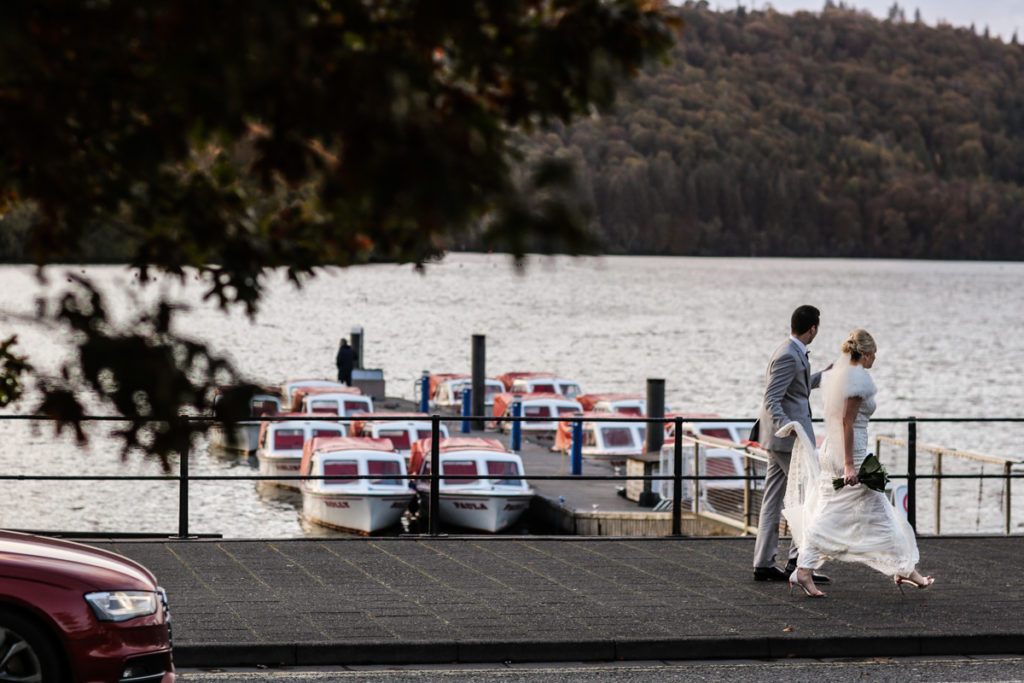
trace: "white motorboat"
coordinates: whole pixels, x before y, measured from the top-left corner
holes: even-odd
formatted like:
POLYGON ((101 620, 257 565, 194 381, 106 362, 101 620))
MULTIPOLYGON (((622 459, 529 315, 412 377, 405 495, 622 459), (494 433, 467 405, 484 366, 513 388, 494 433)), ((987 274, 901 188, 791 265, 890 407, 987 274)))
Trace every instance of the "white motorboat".
MULTIPOLYGON (((421 413, 395 413, 377 412, 375 413, 358 413, 353 415, 349 434, 354 437, 360 436, 381 439, 389 439, 397 452, 407 456, 411 453, 411 444, 419 440, 432 437, 432 426, 428 415, 421 413)), ((442 423, 439 426, 439 435, 443 438, 449 437, 448 426, 442 423)))
MULTIPOLYGON (((539 442, 550 444, 554 442, 559 422, 553 418, 566 417, 581 413, 583 409, 579 402, 550 392, 521 394, 508 392, 496 395, 493 410, 493 417, 512 417, 513 402, 517 400, 521 402, 522 408, 521 418, 546 418, 520 421, 522 434, 530 436, 539 442)), ((498 421, 498 429, 505 432, 511 431, 512 421, 498 421)))
MULTIPOLYGON (((295 414, 288 420, 277 422, 266 421, 262 423, 258 447, 256 451, 260 476, 271 476, 294 477, 299 474, 304 445, 308 440, 318 437, 343 437, 347 435, 347 428, 339 422, 324 420, 322 416, 295 414)), ((299 484, 298 479, 283 479, 281 480, 263 480, 269 484, 284 488, 298 490, 299 484)))
MULTIPOLYGON (((440 460, 438 509, 440 521, 460 527, 491 533, 499 532, 513 525, 527 509, 534 494, 525 479, 522 461, 518 454, 508 451, 497 439, 483 438, 441 438, 438 443, 438 456, 440 460)), ((413 444, 409 470, 411 474, 429 475, 431 471, 431 439, 423 439, 413 444)), ((415 485, 418 496, 417 507, 424 520, 429 509, 430 480, 416 480, 415 485)))
POLYGON ((558 394, 566 398, 573 399, 584 393, 579 383, 575 380, 566 378, 547 372, 509 372, 499 376, 508 392, 517 393, 551 393, 558 394))
POLYGON ((300 411, 307 413, 345 417, 360 413, 373 413, 373 402, 371 397, 342 390, 344 391, 318 391, 305 395, 301 400, 300 411))
MULTIPOLYGON (((582 441, 580 451, 582 455, 588 458, 608 461, 614 465, 620 465, 625 463, 626 456, 644 453, 646 434, 646 422, 629 420, 637 416, 630 414, 590 411, 579 414, 582 419, 581 430, 582 441)), ((553 450, 570 453, 572 446, 573 421, 559 422, 553 450)))
MULTIPOLYGON (((248 399, 248 415, 255 419, 241 420, 228 427, 218 425, 210 431, 210 445, 226 451, 238 451, 244 453, 251 453, 256 450, 262 422, 260 418, 279 414, 282 409, 281 397, 276 389, 262 388, 259 392, 251 395, 248 399)), ((218 390, 214 400, 214 410, 218 410, 223 402, 231 400, 231 393, 234 387, 226 387, 218 390)))
MULTIPOLYGON (((438 408, 459 409, 462 405, 464 390, 473 388, 471 375, 447 373, 434 374, 430 375, 430 384, 428 389, 431 408, 438 408)), ((493 405, 494 396, 505 391, 505 386, 500 380, 493 378, 484 378, 484 405, 488 407, 493 405)))
POLYGON ((395 452, 391 440, 360 437, 328 438, 317 437, 306 442, 299 472, 304 476, 320 478, 301 479, 300 490, 302 495, 303 517, 308 521, 332 528, 368 535, 395 526, 415 495, 405 478, 407 472, 404 456, 395 452))

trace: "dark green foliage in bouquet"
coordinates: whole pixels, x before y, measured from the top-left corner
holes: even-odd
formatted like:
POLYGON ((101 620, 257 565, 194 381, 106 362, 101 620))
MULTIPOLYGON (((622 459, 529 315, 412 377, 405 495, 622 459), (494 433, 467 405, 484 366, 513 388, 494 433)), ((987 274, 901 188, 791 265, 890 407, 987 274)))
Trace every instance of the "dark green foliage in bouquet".
MULTIPOLYGON (((874 454, 868 454, 862 463, 857 474, 858 482, 876 491, 884 491, 889 479, 888 475, 885 469, 874 454)), ((833 487, 837 490, 841 488, 845 485, 845 481, 843 477, 833 478, 833 487)))

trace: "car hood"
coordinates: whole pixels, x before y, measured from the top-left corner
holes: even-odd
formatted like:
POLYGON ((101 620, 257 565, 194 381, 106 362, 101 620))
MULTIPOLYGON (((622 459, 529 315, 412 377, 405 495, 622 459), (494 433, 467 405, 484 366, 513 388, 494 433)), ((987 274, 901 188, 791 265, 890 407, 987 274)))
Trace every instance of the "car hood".
POLYGON ((37 580, 46 580, 48 572, 66 577, 74 576, 85 586, 90 586, 96 589, 156 590, 156 579, 149 570, 132 560, 110 552, 79 543, 15 532, 0 530, 0 575, 10 575, 23 573, 37 580))

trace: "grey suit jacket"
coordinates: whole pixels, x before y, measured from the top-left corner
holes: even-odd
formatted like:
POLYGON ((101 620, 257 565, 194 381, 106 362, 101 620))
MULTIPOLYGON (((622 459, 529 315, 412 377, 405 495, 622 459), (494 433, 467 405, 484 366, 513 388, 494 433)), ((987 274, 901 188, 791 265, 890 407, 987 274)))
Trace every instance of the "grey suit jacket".
POLYGON ((791 420, 800 423, 810 438, 814 440, 809 399, 810 390, 820 384, 821 372, 811 374, 809 361, 791 337, 780 345, 771 356, 766 375, 766 388, 758 422, 758 441, 763 448, 776 451, 791 452, 795 437, 778 438, 774 433, 791 420))

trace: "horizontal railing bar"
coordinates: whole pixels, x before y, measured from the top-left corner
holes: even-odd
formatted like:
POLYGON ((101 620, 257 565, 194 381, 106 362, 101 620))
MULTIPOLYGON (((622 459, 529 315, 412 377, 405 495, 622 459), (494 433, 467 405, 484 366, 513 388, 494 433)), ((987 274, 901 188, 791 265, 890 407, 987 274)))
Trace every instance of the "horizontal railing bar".
MULTIPOLYGON (((186 477, 191 481, 288 481, 341 479, 350 480, 368 480, 391 479, 426 481, 430 479, 430 475, 347 475, 343 477, 336 475, 190 475, 186 477)), ((459 480, 572 481, 587 480, 658 481, 672 481, 675 477, 671 475, 568 475, 440 475, 446 480, 459 480)), ((157 475, 0 475, 0 481, 157 481, 180 482, 182 477, 174 475, 161 476, 157 475)), ((1011 473, 920 474, 914 475, 919 479, 1024 479, 1024 472, 1009 472, 1011 473)), ((680 475, 680 479, 688 481, 759 481, 764 479, 764 475, 680 475)), ((894 473, 888 475, 890 479, 907 479, 907 474, 894 473)))
MULTIPOLYGON (((652 422, 673 423, 676 416, 654 417, 628 416, 598 417, 584 417, 569 415, 545 417, 527 416, 470 416, 431 414, 415 416, 399 414, 344 416, 325 414, 321 416, 306 414, 299 416, 280 415, 242 418, 238 420, 223 421, 214 416, 183 416, 178 419, 189 422, 210 422, 233 425, 248 422, 274 422, 295 420, 304 421, 320 420, 329 421, 392 421, 401 420, 429 422, 434 415, 444 422, 459 422, 463 421, 518 422, 652 422)), ((1024 417, 916 417, 871 417, 871 423, 904 423, 909 421, 934 423, 995 422, 1017 423, 1024 422, 1024 417)), ((684 423, 699 422, 744 423, 754 422, 754 418, 695 417, 682 419, 684 423)), ((56 421, 60 419, 52 416, 35 414, 31 415, 0 415, 0 421, 10 420, 17 421, 56 421)), ((122 416, 84 415, 78 420, 83 422, 94 421, 130 422, 136 419, 122 416)), ((139 420, 157 423, 167 423, 165 418, 151 418, 139 420)), ((822 422, 823 418, 813 418, 812 422, 822 422)))

